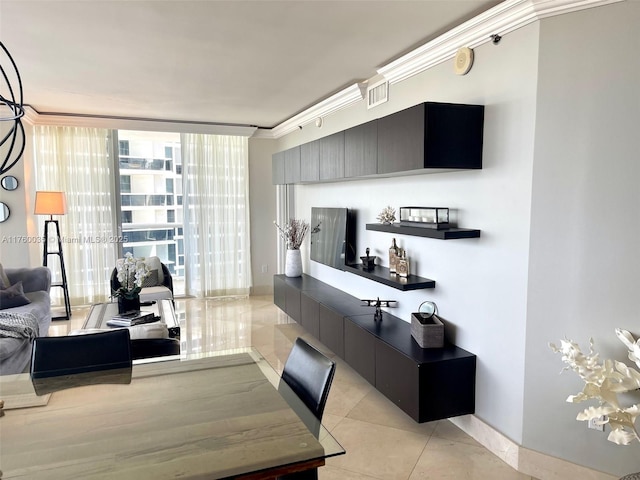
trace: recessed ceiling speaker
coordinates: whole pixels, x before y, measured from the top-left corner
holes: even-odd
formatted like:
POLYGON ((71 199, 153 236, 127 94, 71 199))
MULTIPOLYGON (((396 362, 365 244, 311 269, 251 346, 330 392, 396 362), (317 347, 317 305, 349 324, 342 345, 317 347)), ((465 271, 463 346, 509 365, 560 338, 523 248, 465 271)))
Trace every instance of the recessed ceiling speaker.
POLYGON ((468 73, 472 67, 474 58, 474 54, 473 50, 467 47, 460 47, 457 52, 454 59, 454 70, 457 75, 464 75, 468 73))

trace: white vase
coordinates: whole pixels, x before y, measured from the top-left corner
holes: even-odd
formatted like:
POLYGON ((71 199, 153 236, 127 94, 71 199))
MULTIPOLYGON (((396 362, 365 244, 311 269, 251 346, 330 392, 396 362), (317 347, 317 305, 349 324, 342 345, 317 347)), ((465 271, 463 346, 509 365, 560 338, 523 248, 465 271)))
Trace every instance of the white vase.
POLYGON ((302 275, 302 266, 301 253, 299 249, 288 249, 286 254, 285 269, 285 275, 288 277, 298 277, 302 275))

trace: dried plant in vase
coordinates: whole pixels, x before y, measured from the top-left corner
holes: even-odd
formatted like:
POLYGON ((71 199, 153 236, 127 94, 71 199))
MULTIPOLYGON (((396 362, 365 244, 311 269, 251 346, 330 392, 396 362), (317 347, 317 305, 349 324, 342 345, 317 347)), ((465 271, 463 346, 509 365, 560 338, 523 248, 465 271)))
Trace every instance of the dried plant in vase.
POLYGON ((290 219, 287 224, 285 224, 283 228, 274 221, 274 223, 279 232, 281 237, 285 241, 287 250, 299 250, 306 235, 309 229, 309 225, 306 221, 297 219, 290 219))
POLYGON ((395 209, 390 206, 387 206, 378 214, 377 219, 380 223, 385 224, 392 224, 396 219, 395 209))

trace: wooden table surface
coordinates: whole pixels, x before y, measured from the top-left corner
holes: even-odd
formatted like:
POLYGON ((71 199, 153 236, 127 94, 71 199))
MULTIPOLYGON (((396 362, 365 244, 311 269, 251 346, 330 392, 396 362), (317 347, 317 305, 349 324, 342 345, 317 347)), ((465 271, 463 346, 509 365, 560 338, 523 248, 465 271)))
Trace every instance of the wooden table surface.
MULTIPOLYGON (((74 388, 53 393, 46 406, 8 410, 0 420, 0 468, 3 479, 154 479, 212 479, 233 477, 258 471, 256 478, 271 478, 264 470, 299 463, 305 467, 323 464, 326 456, 344 453, 339 445, 323 428, 318 440, 274 386, 274 373, 264 360, 250 352, 201 359, 168 361, 135 365, 130 385, 100 385, 74 388)), ((22 375, 25 381, 30 381, 28 375, 22 375)))

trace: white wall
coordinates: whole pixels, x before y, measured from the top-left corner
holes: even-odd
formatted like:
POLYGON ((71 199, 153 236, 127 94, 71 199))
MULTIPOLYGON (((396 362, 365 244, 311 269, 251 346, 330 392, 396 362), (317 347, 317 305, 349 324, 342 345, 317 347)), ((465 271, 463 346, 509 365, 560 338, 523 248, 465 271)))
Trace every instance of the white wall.
MULTIPOLYGON (((0 224, 0 262, 6 267, 16 268, 26 266, 42 265, 42 245, 39 241, 37 230, 37 222, 44 222, 45 217, 37 217, 33 215, 35 196, 35 175, 32 164, 32 151, 30 139, 32 138, 32 127, 23 121, 27 140, 25 151, 19 162, 4 175, 14 175, 19 181, 18 189, 10 192, 0 188, 0 200, 8 205, 11 212, 8 220, 0 224)), ((6 155, 6 151, 2 150, 2 154, 6 155)), ((0 135, 4 136, 3 129, 0 135)))
POLYGON ((249 152, 250 226, 251 230, 250 235, 252 266, 253 286, 251 291, 253 295, 269 294, 273 293, 273 275, 277 273, 276 256, 276 232, 273 222, 276 218, 276 187, 271 184, 271 155, 277 151, 275 140, 249 138, 249 152), (262 272, 265 265, 267 272, 262 272))
POLYGON ((538 24, 534 24, 511 34, 498 46, 486 44, 476 49, 476 62, 470 73, 463 77, 454 75, 452 63, 448 62, 391 87, 389 102, 368 112, 363 102, 326 118, 322 129, 308 126, 280 141, 281 149, 341 130, 424 101, 482 104, 486 106, 485 119, 484 168, 478 171, 412 175, 404 177, 296 186, 296 215, 309 220, 311 206, 341 206, 358 210, 358 255, 369 246, 375 255, 386 257, 392 234, 366 231, 365 224, 375 222, 377 214, 386 206, 447 206, 459 210, 460 226, 482 229, 481 239, 443 241, 419 237, 397 236, 399 245, 406 248, 416 274, 436 280, 436 289, 404 292, 309 261, 307 243, 303 249, 304 271, 357 297, 395 299, 399 306, 388 311, 408 322, 423 300, 434 300, 447 323, 447 334, 456 344, 478 355, 476 415, 517 442, 522 441, 522 422, 528 250, 538 48, 538 24))
POLYGON ((546 344, 567 337, 587 348, 589 337, 593 337, 602 356, 628 362, 625 347, 615 338, 614 329, 620 327, 640 336, 638 297, 640 290, 640 163, 638 159, 638 135, 640 124, 640 56, 640 2, 626 2, 543 20, 540 29, 539 81, 533 185, 525 386, 524 443, 530 448, 616 475, 640 471, 639 444, 627 447, 617 446, 606 440, 606 434, 587 429, 586 424, 575 420, 577 412, 594 402, 579 404, 565 403, 566 396, 582 391, 583 384, 573 372, 559 373, 563 366, 559 355, 552 353, 546 344))

